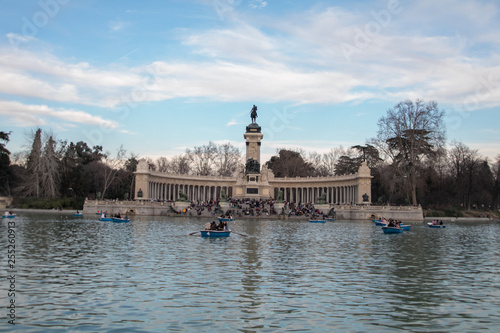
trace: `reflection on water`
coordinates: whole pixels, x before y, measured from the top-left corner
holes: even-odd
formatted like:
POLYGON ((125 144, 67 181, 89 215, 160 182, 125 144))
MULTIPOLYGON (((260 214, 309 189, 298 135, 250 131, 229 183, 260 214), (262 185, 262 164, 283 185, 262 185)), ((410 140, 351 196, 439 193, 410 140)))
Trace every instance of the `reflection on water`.
MULTIPOLYGON (((175 331, 186 332, 261 331, 399 331, 456 331, 495 330, 500 324, 500 222, 450 224, 447 229, 429 229, 422 223, 413 224, 410 233, 387 235, 367 221, 339 221, 323 224, 312 224, 305 221, 284 221, 242 220, 231 223, 230 228, 249 237, 233 234, 227 239, 212 239, 187 235, 202 228, 206 220, 180 218, 138 217, 130 223, 97 222, 92 215, 82 219, 46 214, 20 214, 16 219, 17 269, 17 328, 27 332, 52 331, 104 331, 125 329, 130 332, 175 331)), ((5 309, 7 284, 4 279, 0 284, 2 295, 0 305, 5 309)), ((0 327, 1 332, 11 329, 4 314, 0 327)), ((2 221, 2 244, 7 240, 7 223, 2 221)))

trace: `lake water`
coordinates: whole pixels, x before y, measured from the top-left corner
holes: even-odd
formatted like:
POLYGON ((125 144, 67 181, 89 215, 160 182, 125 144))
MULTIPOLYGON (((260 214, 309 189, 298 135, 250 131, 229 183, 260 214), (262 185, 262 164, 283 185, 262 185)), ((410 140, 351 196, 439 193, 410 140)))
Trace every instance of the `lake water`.
MULTIPOLYGON (((483 222, 449 223, 446 229, 430 229, 423 223, 412 224, 410 233, 386 235, 370 221, 339 221, 315 224, 306 221, 242 220, 229 223, 231 229, 248 237, 233 234, 228 238, 210 239, 187 235, 201 229, 207 220, 183 218, 137 217, 130 223, 98 222, 94 216, 79 218, 62 215, 20 213, 15 219, 16 243, 16 326, 9 325, 7 315, 9 280, 0 281, 1 331, 16 329, 25 332, 119 331, 138 332, 289 332, 381 332, 394 331, 433 332, 498 331, 500 326, 500 225, 497 221, 483 222)), ((4 218, 0 237, 2 244, 7 244, 8 226, 4 218)), ((3 255, 2 276, 7 276, 7 248, 2 246, 3 255)))

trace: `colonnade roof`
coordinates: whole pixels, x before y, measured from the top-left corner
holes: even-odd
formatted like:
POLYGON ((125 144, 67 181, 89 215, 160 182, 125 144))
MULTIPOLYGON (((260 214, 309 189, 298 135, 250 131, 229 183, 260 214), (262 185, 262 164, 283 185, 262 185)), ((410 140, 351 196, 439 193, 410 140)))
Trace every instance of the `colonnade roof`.
MULTIPOLYGON (((269 185, 284 186, 302 186, 310 184, 311 186, 325 184, 338 185, 339 183, 356 181, 360 179, 364 179, 373 178, 373 176, 368 176, 356 174, 350 174, 350 175, 323 177, 273 177, 268 180, 269 185)), ((225 185, 236 184, 237 180, 235 177, 202 176, 196 175, 172 174, 154 171, 151 171, 147 173, 136 173, 139 174, 145 174, 149 175, 151 181, 164 182, 174 182, 172 183, 187 182, 192 183, 197 182, 216 185, 223 182, 225 185)))

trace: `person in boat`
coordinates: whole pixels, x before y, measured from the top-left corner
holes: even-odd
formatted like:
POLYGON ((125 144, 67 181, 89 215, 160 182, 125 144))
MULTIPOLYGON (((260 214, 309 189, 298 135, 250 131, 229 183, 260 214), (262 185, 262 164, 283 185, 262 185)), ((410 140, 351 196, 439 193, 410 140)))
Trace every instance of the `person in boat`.
POLYGON ((101 218, 105 218, 106 217, 105 213, 102 213, 101 216, 101 218))
POLYGON ((210 225, 210 230, 217 230, 217 226, 215 221, 212 221, 210 225))
POLYGON ((393 220, 391 219, 390 218, 388 225, 386 226, 391 227, 396 227, 396 226, 393 220))
POLYGON ((217 227, 217 230, 221 230, 220 231, 224 230, 224 221, 220 221, 217 227))
POLYGON ((443 225, 443 221, 441 219, 439 224, 442 225, 443 225))
POLYGON ((205 230, 210 230, 211 226, 210 222, 207 222, 205 225, 205 230))

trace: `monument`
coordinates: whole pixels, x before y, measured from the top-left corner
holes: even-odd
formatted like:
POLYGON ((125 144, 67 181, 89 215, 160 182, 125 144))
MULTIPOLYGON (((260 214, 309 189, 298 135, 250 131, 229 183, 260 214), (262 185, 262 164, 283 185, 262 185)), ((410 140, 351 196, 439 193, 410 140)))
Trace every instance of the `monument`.
POLYGON ((271 196, 270 186, 268 181, 270 169, 264 168, 261 169, 261 157, 260 153, 261 143, 263 136, 261 132, 261 127, 256 123, 257 113, 257 106, 253 105, 250 113, 251 123, 247 126, 244 135, 246 142, 246 156, 244 169, 239 172, 237 176, 236 183, 233 194, 233 198, 270 198, 271 196))

